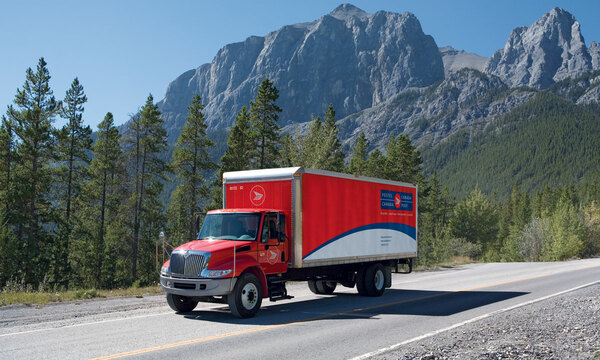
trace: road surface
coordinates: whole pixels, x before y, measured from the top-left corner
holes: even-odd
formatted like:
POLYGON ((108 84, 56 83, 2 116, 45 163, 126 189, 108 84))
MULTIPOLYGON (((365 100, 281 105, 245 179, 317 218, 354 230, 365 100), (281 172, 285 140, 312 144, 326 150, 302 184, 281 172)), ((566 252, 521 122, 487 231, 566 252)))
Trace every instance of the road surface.
POLYGON ((210 359, 351 359, 375 356, 424 338, 432 337, 463 325, 512 311, 520 306, 543 301, 559 294, 600 282, 600 258, 556 263, 504 263, 474 264, 433 271, 393 275, 393 287, 377 298, 359 297, 354 289, 339 287, 333 296, 312 295, 305 283, 288 284, 288 291, 295 299, 271 303, 266 298, 257 317, 243 320, 232 317, 224 304, 200 304, 192 313, 176 314, 170 310, 162 296, 151 296, 140 299, 133 298, 92 300, 34 307, 15 306, 0 308, 0 359, 91 359, 95 358, 210 359))

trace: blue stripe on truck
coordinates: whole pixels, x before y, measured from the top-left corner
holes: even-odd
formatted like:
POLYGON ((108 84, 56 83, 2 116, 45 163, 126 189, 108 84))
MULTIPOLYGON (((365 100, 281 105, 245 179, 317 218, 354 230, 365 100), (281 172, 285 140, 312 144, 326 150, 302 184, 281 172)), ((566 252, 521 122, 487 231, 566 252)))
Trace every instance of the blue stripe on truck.
POLYGON ((398 231, 404 233, 416 241, 416 230, 415 228, 405 224, 395 223, 376 223, 358 227, 345 232, 327 241, 319 246, 302 258, 304 259, 308 257, 322 248, 338 240, 354 233, 369 230, 378 229, 393 230, 398 231))

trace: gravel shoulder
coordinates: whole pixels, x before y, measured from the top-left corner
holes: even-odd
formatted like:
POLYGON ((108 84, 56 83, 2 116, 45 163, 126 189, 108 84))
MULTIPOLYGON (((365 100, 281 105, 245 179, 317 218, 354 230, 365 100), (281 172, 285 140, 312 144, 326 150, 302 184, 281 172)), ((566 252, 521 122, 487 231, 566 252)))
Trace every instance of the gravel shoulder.
POLYGON ((87 322, 102 321, 147 314, 166 312, 167 308, 164 295, 148 295, 141 297, 121 297, 98 299, 72 301, 39 305, 12 305, 0 307, 0 335, 10 333, 35 330, 44 328, 68 326, 87 322))
POLYGON ((419 359, 423 360, 446 359, 600 359, 600 285, 597 284, 495 315, 404 346, 396 350, 376 356, 373 359, 419 359))

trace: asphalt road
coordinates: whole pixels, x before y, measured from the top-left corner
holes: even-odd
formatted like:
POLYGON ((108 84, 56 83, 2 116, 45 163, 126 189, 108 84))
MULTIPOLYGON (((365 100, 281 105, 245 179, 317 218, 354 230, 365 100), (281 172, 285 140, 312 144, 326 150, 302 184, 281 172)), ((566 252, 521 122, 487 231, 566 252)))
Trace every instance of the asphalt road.
POLYGON ((558 294, 600 281, 600 258, 559 263, 509 263, 477 264, 435 271, 420 272, 407 275, 394 274, 392 287, 380 298, 359 297, 354 289, 339 287, 333 296, 312 295, 305 283, 289 284, 288 291, 295 299, 273 303, 266 299, 257 317, 243 320, 232 317, 226 306, 219 304, 201 304, 191 313, 179 315, 170 310, 162 296, 84 301, 35 307, 16 306, 0 308, 0 359, 168 358, 181 359, 341 359, 366 358, 426 337, 434 337, 439 333, 513 309, 522 305, 543 301, 558 294))

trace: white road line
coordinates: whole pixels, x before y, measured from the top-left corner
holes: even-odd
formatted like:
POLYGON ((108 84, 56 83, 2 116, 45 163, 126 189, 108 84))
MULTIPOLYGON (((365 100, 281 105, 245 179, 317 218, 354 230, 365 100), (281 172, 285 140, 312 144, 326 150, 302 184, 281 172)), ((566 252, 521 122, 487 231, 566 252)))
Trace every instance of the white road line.
POLYGON ((505 308, 501 309, 485 314, 476 317, 450 326, 445 328, 434 331, 393 345, 388 347, 383 348, 349 359, 350 360, 361 360, 371 358, 371 357, 395 350, 404 345, 424 339, 459 327, 471 323, 505 312, 524 306, 528 305, 570 292, 593 285, 600 283, 600 281, 593 281, 593 282, 582 285, 566 290, 565 290, 539 298, 528 301, 505 308))
MULTIPOLYGON (((151 317, 172 314, 174 314, 173 310, 168 312, 155 314, 143 315, 128 317, 105 320, 98 321, 94 322, 83 323, 70 325, 60 326, 46 328, 36 329, 12 333, 0 334, 0 337, 4 337, 31 333, 61 329, 75 327, 85 326, 119 321, 151 317)), ((65 319, 66 322, 69 319, 65 319)))

